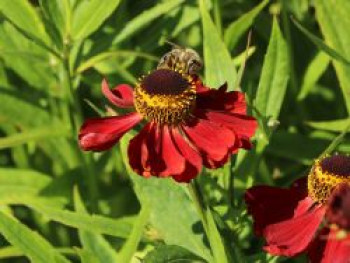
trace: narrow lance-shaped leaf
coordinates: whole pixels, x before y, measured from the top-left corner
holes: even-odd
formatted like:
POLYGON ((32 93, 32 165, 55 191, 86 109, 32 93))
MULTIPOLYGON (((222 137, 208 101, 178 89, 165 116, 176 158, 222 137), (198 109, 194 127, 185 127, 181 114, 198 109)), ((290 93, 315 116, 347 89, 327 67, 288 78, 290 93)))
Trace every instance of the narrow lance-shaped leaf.
POLYGON ((348 60, 337 51, 329 46, 323 42, 324 41, 313 34, 305 28, 299 23, 296 20, 292 19, 293 22, 299 30, 307 36, 311 42, 312 42, 321 50, 327 54, 331 57, 339 61, 348 65, 350 65, 350 60, 348 60))
POLYGON ((32 231, 26 226, 13 218, 12 218, 0 211, 0 233, 14 246, 21 250, 32 262, 41 263, 53 262, 54 263, 68 263, 69 261, 55 250, 50 243, 37 233, 32 231))
POLYGON ((228 258, 228 256, 225 251, 225 247, 224 242, 218 230, 210 208, 207 208, 205 213, 207 225, 208 227, 208 236, 209 240, 213 253, 215 261, 216 262, 220 262, 225 263, 230 262, 228 258))
MULTIPOLYGON (((104 263, 109 263, 119 262, 118 256, 116 252, 112 248, 109 243, 105 240, 103 236, 94 233, 83 229, 79 229, 79 237, 84 249, 85 250, 93 254, 97 262, 104 263)), ((74 200, 75 208, 77 212, 83 214, 88 214, 81 199, 78 189, 74 187, 74 200)))
POLYGON ((264 0, 258 5, 235 21, 231 23, 225 31, 224 38, 226 44, 229 50, 233 50, 240 38, 249 28, 253 24, 254 20, 256 17, 262 10, 267 4, 270 0, 264 0))
POLYGON ((85 38, 98 29, 101 25, 114 11, 118 6, 121 0, 91 0, 89 1, 80 1, 80 2, 74 14, 72 32, 73 38, 77 40, 85 38))
POLYGON ((330 59, 328 55, 320 51, 310 63, 308 66, 303 78, 302 87, 298 96, 298 100, 301 100, 305 98, 316 84, 327 68, 330 62, 330 59))
POLYGON ((130 37, 134 34, 138 32, 154 20, 160 16, 172 10, 184 2, 184 0, 173 0, 171 1, 166 1, 155 6, 143 12, 139 15, 131 20, 127 24, 122 30, 116 37, 113 41, 113 45, 121 42, 130 37))
POLYGON ((350 123, 350 119, 346 118, 348 119, 331 120, 327 121, 322 121, 316 122, 310 121, 306 123, 309 126, 315 129, 330 131, 338 132, 342 132, 350 123))
POLYGON ((264 62, 255 101, 255 105, 261 114, 266 117, 278 118, 282 103, 285 95, 289 76, 287 48, 276 19, 274 19, 272 30, 267 52, 265 56, 264 62))
POLYGON ((203 32, 203 41, 205 73, 206 84, 213 88, 218 88, 227 81, 228 86, 228 90, 233 90, 235 86, 235 83, 237 75, 232 59, 223 41, 208 12, 204 1, 200 0, 200 10, 202 18, 203 32))
POLYGON ((34 36, 38 39, 43 40, 46 44, 50 41, 46 32, 43 24, 39 16, 36 12, 34 8, 29 1, 25 0, 2 0, 0 3, 0 10, 5 16, 7 18, 14 24, 19 28, 30 35, 34 36))
MULTIPOLYGON (((350 4, 348 0, 318 0, 314 2, 316 10, 316 16, 322 32, 328 45, 336 50, 348 61, 350 61, 350 37, 349 32, 350 24, 350 20, 348 16, 350 12, 350 4)), ((350 65, 337 61, 333 61, 335 68, 343 94, 345 100, 345 104, 349 114, 350 114, 350 65)))
POLYGON ((148 223, 148 219, 150 212, 151 208, 149 204, 145 203, 144 203, 142 207, 139 215, 135 223, 132 231, 129 237, 122 248, 120 252, 119 258, 120 262, 131 262, 134 254, 137 250, 138 245, 141 239, 145 225, 148 223))

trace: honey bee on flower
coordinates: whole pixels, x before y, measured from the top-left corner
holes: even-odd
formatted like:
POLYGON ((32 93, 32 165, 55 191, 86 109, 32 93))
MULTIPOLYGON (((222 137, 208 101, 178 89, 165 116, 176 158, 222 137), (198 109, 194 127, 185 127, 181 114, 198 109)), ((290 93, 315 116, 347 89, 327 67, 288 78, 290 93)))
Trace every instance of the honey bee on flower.
POLYGON ((203 65, 198 53, 191 49, 175 47, 162 57, 156 69, 149 74, 141 78, 134 88, 123 84, 110 89, 107 80, 102 80, 102 93, 117 107, 131 109, 130 113, 120 116, 89 119, 82 125, 79 135, 79 144, 82 149, 88 151, 102 151, 111 148, 127 132, 135 126, 142 123, 144 125, 140 132, 130 141, 128 149, 129 164, 135 172, 145 177, 153 176, 162 177, 170 176, 179 182, 188 182, 199 174, 203 166, 213 169, 223 166, 232 154, 236 154, 239 148, 247 149, 251 148, 250 138, 254 135, 257 125, 255 118, 247 115, 245 98, 243 93, 236 91, 227 92, 227 85, 223 84, 219 89, 211 89, 203 84, 198 75, 198 71, 203 65))

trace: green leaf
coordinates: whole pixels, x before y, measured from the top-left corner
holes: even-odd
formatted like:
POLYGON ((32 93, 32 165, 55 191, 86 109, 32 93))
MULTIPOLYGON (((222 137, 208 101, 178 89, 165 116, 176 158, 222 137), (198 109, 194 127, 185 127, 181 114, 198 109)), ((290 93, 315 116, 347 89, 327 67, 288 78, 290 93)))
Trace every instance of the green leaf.
MULTIPOLYGON (((149 204, 152 208, 150 216, 150 223, 161 238, 169 245, 175 245, 184 247, 193 253, 209 261, 212 259, 210 252, 203 242, 203 233, 193 232, 193 226, 199 224, 200 220, 199 216, 184 187, 169 178, 165 178, 159 179, 154 177, 146 179, 134 173, 127 164, 127 171, 133 183, 136 194, 142 204, 149 204)), ((127 146, 130 136, 126 135, 121 139, 121 151, 124 159, 124 163, 128 164, 127 157, 127 146)))
POLYGON ((3 236, 14 246, 21 250, 31 261, 39 263, 45 263, 49 262, 58 263, 68 263, 69 261, 55 250, 50 243, 37 233, 31 230, 23 224, 12 218, 0 211, 0 231, 3 236))
POLYGON ((19 127, 41 126, 45 123, 52 123, 52 117, 43 109, 39 107, 17 97, 11 94, 8 94, 4 92, 0 92, 0 102, 1 108, 0 115, 0 119, 2 119, 8 123, 19 125, 19 127))
POLYGON ((225 31, 224 38, 226 44, 229 50, 233 50, 243 34, 249 29, 253 23, 256 17, 268 3, 269 1, 270 0, 265 0, 261 2, 261 3, 245 14, 241 16, 235 21, 231 23, 225 31))
POLYGON ((54 27, 53 28, 55 32, 54 33, 58 32, 60 38, 58 39, 62 45, 63 39, 66 35, 66 23, 67 17, 65 11, 65 7, 64 2, 66 1, 58 0, 49 0, 51 1, 43 0, 39 0, 39 2, 42 8, 44 15, 47 20, 46 23, 50 24, 50 27, 54 27))
POLYGON ((224 43, 207 10, 204 0, 200 0, 200 10, 202 18, 203 34, 203 41, 205 72, 205 77, 207 85, 213 88, 218 88, 222 85, 227 82, 228 86, 228 90, 233 90, 235 86, 236 76, 237 78, 237 73, 235 68, 231 57, 224 43))
MULTIPOLYGON (((316 14, 317 20, 320 26, 326 42, 329 46, 333 48, 348 61, 350 61, 350 37, 349 33, 350 23, 348 16, 350 12, 350 3, 346 0, 329 1, 327 0, 319 0, 315 2, 316 14)), ((333 61, 335 68, 343 94, 348 112, 350 115, 350 65, 336 61, 333 61)))
POLYGON ((330 62, 329 56, 323 53, 324 52, 319 52, 311 62, 308 66, 303 79, 302 83, 302 87, 298 96, 298 100, 303 100, 309 93, 326 70, 330 62))
POLYGON ((87 37, 99 28, 102 24, 115 10, 118 6, 121 0, 90 0, 88 1, 80 1, 78 6, 75 10, 73 20, 72 35, 75 40, 79 40, 83 39, 87 37))
POLYGON ((28 0, 12 0, 8 1, 0 1, 0 10, 5 16, 7 18, 14 24, 19 28, 30 35, 45 42, 46 44, 49 43, 49 39, 46 33, 45 28, 39 16, 32 5, 30 4, 28 0))
MULTIPOLYGON (((19 248, 12 246, 8 246, 0 248, 0 259, 5 259, 15 257, 25 256, 25 255, 19 248)), ((60 253, 63 254, 70 255, 74 255, 76 254, 74 250, 70 248, 57 248, 56 246, 55 250, 60 253)))
POLYGON ((141 13, 141 14, 129 21, 113 41, 113 44, 117 44, 125 40, 141 30, 143 28, 148 25, 154 20, 160 16, 169 12, 173 10, 185 1, 183 0, 173 0, 171 1, 166 1, 155 6, 141 13))
POLYGON ((255 101, 256 107, 261 114, 266 117, 278 118, 281 106, 285 95, 289 76, 288 59, 288 55, 287 47, 280 30, 276 19, 274 19, 272 30, 267 52, 265 56, 264 62, 255 101))
POLYGON ((51 183, 52 179, 48 175, 32 170, 23 169, 15 168, 0 168, 0 187, 14 186, 18 186, 17 187, 21 186, 30 188, 38 192, 43 189, 51 183))
POLYGON ((46 50, 24 37, 14 26, 7 22, 0 23, 0 56, 4 61, 7 67, 11 68, 14 72, 32 86, 37 88, 41 88, 46 91, 51 86, 54 77, 53 72, 54 67, 58 62, 56 58, 48 54, 46 50))
MULTIPOLYGON (((112 248, 108 242, 100 235, 94 233, 90 231, 82 230, 84 229, 79 229, 79 238, 83 246, 84 250, 88 251, 94 255, 97 261, 94 262, 109 263, 120 262, 117 253, 112 248)), ((83 214, 87 214, 87 212, 82 201, 77 188, 75 186, 74 191, 74 200, 75 208, 77 212, 83 214)))
POLYGON ((213 253, 215 262, 219 263, 220 262, 224 263, 226 262, 230 262, 227 260, 229 260, 225 251, 224 241, 223 240, 218 230, 214 219, 212 214, 210 210, 210 208, 207 208, 205 212, 206 220, 208 228, 208 236, 211 248, 212 248, 213 253))
POLYGON ((31 129, 20 133, 14 134, 4 138, 0 138, 0 149, 8 148, 17 146, 25 143, 41 141, 47 139, 59 137, 67 137, 69 134, 69 130, 64 128, 65 127, 55 125, 57 126, 46 126, 42 128, 31 129))
POLYGON ((323 42, 324 41, 313 34, 305 28, 299 23, 296 20, 292 19, 293 22, 300 31, 306 35, 309 39, 311 41, 321 50, 323 51, 331 57, 339 61, 348 65, 350 65, 350 61, 348 60, 338 52, 334 49, 329 46, 323 42))
POLYGON ((81 213, 74 212, 66 210, 62 210, 43 205, 42 203, 32 202, 27 202, 26 200, 22 200, 23 204, 33 209, 39 213, 43 215, 49 219, 71 227, 77 228, 82 230, 86 230, 98 234, 105 234, 118 237, 124 238, 128 237, 131 231, 132 227, 133 218, 127 218, 113 219, 98 215, 89 215, 81 213))
POLYGON ((133 255, 137 250, 138 245, 141 239, 143 232, 145 226, 148 221, 149 215, 151 210, 149 204, 145 203, 144 203, 142 207, 139 215, 138 218, 135 223, 132 231, 129 237, 124 245, 121 250, 119 256, 119 261, 122 262, 131 262, 132 260, 133 255))
POLYGON ((173 263, 180 262, 187 263, 194 262, 203 262, 203 259, 193 254, 186 249, 178 246, 172 245, 160 245, 146 255, 146 256, 143 260, 144 263, 154 263, 175 262, 173 263))
POLYGON ((306 122, 307 125, 315 129, 322 130, 330 131, 341 132, 350 124, 350 120, 348 119, 341 119, 337 120, 326 121, 316 122, 311 122, 313 121, 306 122))

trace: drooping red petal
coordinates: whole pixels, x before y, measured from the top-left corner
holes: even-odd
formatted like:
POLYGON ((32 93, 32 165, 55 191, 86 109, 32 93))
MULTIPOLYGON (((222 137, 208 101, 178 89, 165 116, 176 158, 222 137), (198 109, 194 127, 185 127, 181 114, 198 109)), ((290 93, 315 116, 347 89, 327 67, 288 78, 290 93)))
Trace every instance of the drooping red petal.
POLYGON ((181 182, 188 182, 199 174, 202 168, 202 160, 198 152, 191 147, 188 142, 186 142, 184 137, 179 133, 178 129, 174 128, 176 129, 171 129, 171 132, 173 140, 177 148, 182 155, 186 161, 185 165, 185 169, 182 173, 176 174, 173 175, 173 177, 176 181, 181 182))
POLYGON ((149 157, 149 153, 147 147, 147 137, 149 136, 151 129, 152 125, 151 123, 147 123, 143 129, 132 139, 130 140, 128 148, 128 155, 130 167, 138 174, 142 175, 146 177, 150 177, 151 176, 149 166, 147 166, 147 164, 149 157))
POLYGON ((133 90, 129 85, 123 84, 119 85, 112 89, 110 89, 108 83, 106 79, 103 79, 102 84, 102 91, 108 100, 118 107, 123 108, 128 108, 133 107, 134 103, 133 102, 133 90))
POLYGON ((298 206, 298 203, 307 196, 306 182, 305 179, 299 187, 292 186, 290 189, 267 186, 255 186, 247 190, 245 194, 245 200, 248 209, 248 213, 252 215, 254 222, 254 226, 255 234, 260 236, 265 228, 269 225, 283 221, 292 218, 298 206))
POLYGON ((184 125, 182 126, 184 131, 186 135, 192 143, 194 147, 196 147, 200 153, 203 160, 204 165, 209 168, 217 168, 222 166, 226 163, 229 156, 235 144, 236 136, 232 131, 227 128, 218 125, 214 123, 207 120, 197 118, 189 121, 184 125))
POLYGON ((154 124, 147 124, 142 131, 131 140, 129 145, 128 152, 130 165, 134 171, 143 176, 148 177, 152 175, 161 177, 174 176, 181 174, 185 171, 185 165, 186 161, 177 148, 171 136, 169 127, 165 126, 161 127, 153 123, 154 124))
MULTIPOLYGON (((283 221, 275 224, 269 225, 264 229, 263 234, 266 240, 267 245, 263 248, 272 255, 294 256, 306 250, 315 235, 317 230, 319 227, 324 216, 325 210, 324 206, 316 206, 311 208, 306 212, 302 214, 299 213, 298 215, 288 220, 283 221)), ((299 210, 305 210, 304 208, 299 210)), ((302 204, 303 206, 306 204, 302 204)))
POLYGON ((338 229, 330 229, 325 226, 319 233, 310 246, 308 250, 308 256, 311 263, 346 263, 350 262, 350 235, 348 234, 344 237, 340 237, 337 233, 338 229))
POLYGON ((85 121, 80 130, 79 135, 79 144, 82 149, 88 151, 101 151, 106 150, 110 148, 116 143, 117 143, 122 136, 142 120, 142 116, 137 113, 131 113, 121 116, 116 116, 103 118, 99 118, 89 119, 85 121))
POLYGON ((170 133, 169 128, 166 124, 162 128, 162 136, 161 141, 162 139, 161 151, 159 154, 163 160, 166 166, 164 170, 159 173, 160 176, 172 176, 182 174, 185 170, 185 165, 186 161, 185 159, 180 153, 176 147, 170 133))
POLYGON ((227 111, 233 113, 246 114, 246 108, 245 95, 241 92, 235 91, 227 92, 227 82, 218 89, 212 89, 202 90, 198 94, 196 102, 196 107, 201 109, 219 111, 227 111))
POLYGON ((252 145, 251 146, 250 138, 254 135, 257 128, 257 122, 255 118, 250 116, 245 115, 226 112, 209 111, 197 109, 194 114, 202 118, 205 118, 212 122, 226 127, 233 131, 237 136, 236 146, 234 150, 241 148, 250 149, 252 145))

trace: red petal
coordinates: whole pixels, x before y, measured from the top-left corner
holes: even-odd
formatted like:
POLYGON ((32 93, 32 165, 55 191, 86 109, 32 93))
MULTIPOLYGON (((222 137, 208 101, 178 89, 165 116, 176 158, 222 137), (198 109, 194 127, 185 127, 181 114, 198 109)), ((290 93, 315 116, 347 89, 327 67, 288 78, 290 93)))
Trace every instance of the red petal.
POLYGON ((186 160, 185 159, 179 152, 174 144, 174 143, 170 135, 170 133, 169 129, 167 125, 164 125, 162 131, 162 142, 160 155, 164 162, 166 167, 165 170, 162 171, 158 174, 161 176, 167 176, 178 175, 184 172, 185 168, 185 164, 186 160))
MULTIPOLYGON (((311 241, 315 236, 316 232, 319 227, 324 216, 325 210, 324 206, 318 206, 310 209, 305 213, 297 215, 293 218, 274 224, 268 226, 264 229, 263 234, 266 240, 267 244, 264 249, 271 254, 275 255, 294 256, 304 251, 309 245, 311 241)), ((306 204, 301 203, 302 207, 306 204)), ((303 208, 299 210, 304 210, 303 208)))
POLYGON ((337 237, 337 233, 335 229, 330 230, 327 228, 323 228, 320 232, 317 237, 313 242, 308 251, 308 255, 311 263, 346 263, 350 262, 350 236, 349 234, 344 238, 341 239, 337 237))
POLYGON ((128 154, 130 167, 137 173, 146 177, 152 176, 151 175, 149 169, 147 169, 146 165, 148 161, 149 155, 149 153, 147 147, 147 137, 148 137, 151 130, 151 123, 148 123, 134 138, 130 140, 128 148, 128 154))
POLYGON ((124 134, 141 121, 142 116, 137 113, 131 113, 126 115, 102 118, 89 119, 85 121, 80 130, 79 135, 79 144, 82 149, 88 151, 102 151, 108 149, 114 145, 124 134))
POLYGON ((169 127, 163 126, 162 128, 155 124, 148 124, 141 132, 130 141, 128 151, 130 166, 139 174, 147 177, 152 175, 164 177, 177 175, 183 173, 185 169, 185 158, 180 153, 176 147, 170 135, 169 127))
POLYGON ((236 137, 234 133, 228 129, 220 126, 207 120, 197 118, 192 120, 185 125, 182 126, 187 136, 198 150, 201 154, 203 161, 204 165, 209 168, 217 168, 222 166, 226 163, 229 156, 235 143, 236 137))
POLYGON ((196 110, 195 115, 209 120, 212 122, 219 124, 228 128, 234 132, 237 136, 237 142, 235 148, 242 148, 249 149, 251 148, 251 144, 249 140, 254 134, 257 128, 257 122, 254 117, 252 117, 240 114, 235 114, 227 112, 220 112, 200 110, 196 110))
POLYGON ((186 160, 185 169, 182 173, 173 175, 173 177, 176 181, 181 182, 188 182, 192 179, 196 177, 198 175, 202 168, 202 160, 198 152, 193 149, 185 140, 185 138, 181 135, 177 129, 172 129, 171 132, 173 140, 179 151, 185 159, 186 160))
POLYGON ((266 226, 292 218, 300 200, 304 199, 307 195, 306 182, 303 182, 303 192, 300 191, 301 187, 293 187, 289 189, 267 186, 255 186, 247 190, 245 194, 245 201, 247 205, 248 211, 252 216, 254 221, 254 228, 256 235, 262 235, 263 231, 266 227, 266 226))
POLYGON ((106 98, 115 105, 121 108, 128 108, 133 107, 133 90, 129 85, 123 84, 116 86, 115 88, 111 90, 106 79, 103 79, 102 84, 102 91, 106 98))
POLYGON ((196 104, 197 108, 208 110, 224 111, 228 111, 232 113, 246 114, 246 106, 245 97, 242 92, 235 91, 227 92, 227 84, 223 84, 219 89, 209 89, 205 91, 199 92, 197 97, 196 104))

